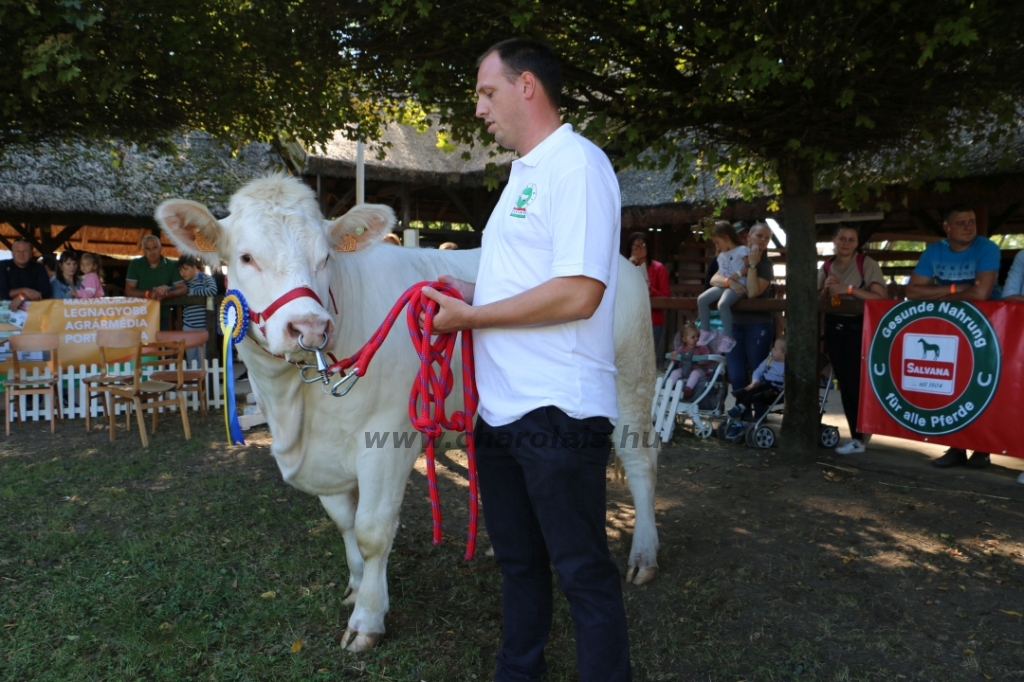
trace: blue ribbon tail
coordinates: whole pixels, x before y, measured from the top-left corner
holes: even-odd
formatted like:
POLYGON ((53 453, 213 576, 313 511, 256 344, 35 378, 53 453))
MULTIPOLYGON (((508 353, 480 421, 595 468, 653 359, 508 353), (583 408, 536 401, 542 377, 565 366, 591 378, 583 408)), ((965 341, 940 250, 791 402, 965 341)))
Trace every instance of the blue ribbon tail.
POLYGON ((228 432, 229 440, 232 445, 246 445, 238 417, 236 405, 233 366, 234 349, 230 343, 226 343, 225 360, 225 397, 226 403, 225 407, 228 424, 228 432))

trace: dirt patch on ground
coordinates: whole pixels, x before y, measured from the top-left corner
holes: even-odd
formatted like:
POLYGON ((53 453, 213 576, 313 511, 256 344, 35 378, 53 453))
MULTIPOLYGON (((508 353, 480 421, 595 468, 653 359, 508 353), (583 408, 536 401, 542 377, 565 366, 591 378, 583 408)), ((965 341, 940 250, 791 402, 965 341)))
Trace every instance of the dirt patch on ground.
MULTIPOLYGON (((1024 487, 1014 484, 1015 473, 1003 469, 938 471, 915 453, 841 459, 823 451, 817 463, 793 465, 780 452, 702 441, 682 432, 660 453, 657 505, 660 574, 650 585, 625 587, 636 680, 1024 680, 1024 487)), ((356 660, 339 653, 336 643, 348 615, 339 598, 345 582, 340 538, 315 500, 283 485, 269 452, 270 434, 260 428, 249 433, 246 448, 226 448, 222 425, 209 418, 186 444, 173 422, 164 422, 148 452, 138 447, 137 434, 122 433, 113 445, 99 431, 86 435, 79 422, 63 424, 52 437, 44 425, 18 427, 0 450, 1 488, 9 534, 3 544, 3 601, 10 609, 8 661, 23 673, 37 664, 15 635, 23 637, 43 589, 79 589, 39 570, 42 560, 88 568, 85 546, 66 532, 71 529, 90 540, 110 556, 156 554, 169 541, 156 537, 164 527, 184 544, 171 558, 199 575, 187 604, 217 600, 211 619, 237 619, 221 641, 183 639, 192 612, 183 606, 180 620, 142 610, 129 625, 120 606, 100 616, 91 659, 73 651, 57 671, 102 677, 116 659, 101 632, 130 628, 157 632, 136 645, 143 665, 151 655, 176 674, 195 669, 250 679, 408 679, 447 680, 488 679, 500 640, 500 580, 483 535, 476 561, 462 561, 466 524, 466 458, 457 450, 437 458, 446 537, 440 548, 430 545, 431 517, 422 457, 410 479, 389 569, 392 608, 383 647, 356 660), (294 602, 259 598, 274 584, 294 602), (307 664, 288 652, 300 636, 307 664), (245 612, 236 604, 251 583, 245 612), (200 647, 202 658, 180 652, 200 647), (131 548, 152 536, 144 551, 131 548), (74 495, 94 500, 82 507, 74 495)), ((625 485, 614 482, 609 469, 609 530, 612 550, 624 573, 631 538, 632 503, 625 485)), ((575 680, 572 628, 566 605, 559 597, 548 654, 549 680, 575 680)), ((130 604, 138 597, 126 582, 121 596, 105 587, 110 563, 98 561, 92 574, 82 570, 81 590, 130 604)), ((148 592, 174 594, 183 573, 138 577, 148 592)), ((39 641, 50 641, 45 622, 59 620, 72 592, 38 620, 39 641)))
MULTIPOLYGON (((888 457, 842 458, 823 450, 816 464, 793 465, 783 453, 696 439, 682 431, 660 454, 656 504, 660 543, 658 579, 643 587, 625 586, 638 679, 667 680, 745 679, 930 680, 1024 679, 1024 487, 1014 484, 1015 473, 995 466, 986 471, 936 470, 914 451, 888 457)), ((627 488, 609 475, 609 532, 614 554, 623 565, 632 539, 632 503, 627 488)), ((452 451, 439 464, 463 477, 464 458, 452 451)), ((411 519, 428 512, 425 505, 408 498, 404 516, 411 519)))

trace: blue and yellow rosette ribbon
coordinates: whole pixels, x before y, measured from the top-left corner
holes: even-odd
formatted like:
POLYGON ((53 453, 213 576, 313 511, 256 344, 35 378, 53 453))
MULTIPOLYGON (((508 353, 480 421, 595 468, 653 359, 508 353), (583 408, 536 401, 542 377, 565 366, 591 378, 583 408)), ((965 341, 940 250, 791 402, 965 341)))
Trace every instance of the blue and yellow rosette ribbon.
POLYGON ((232 344, 237 344, 246 336, 249 323, 249 308, 243 295, 239 290, 231 289, 226 292, 219 313, 219 323, 223 336, 223 384, 225 388, 225 423, 228 440, 232 445, 244 445, 245 443, 238 417, 235 398, 232 344))

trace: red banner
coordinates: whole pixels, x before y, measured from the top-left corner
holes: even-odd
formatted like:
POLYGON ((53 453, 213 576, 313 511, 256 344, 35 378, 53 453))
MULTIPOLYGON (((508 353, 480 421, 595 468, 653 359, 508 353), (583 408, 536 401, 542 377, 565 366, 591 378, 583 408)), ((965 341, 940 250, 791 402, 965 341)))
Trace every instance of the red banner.
POLYGON ((1024 337, 1019 333, 1024 326, 1024 305, 998 302, 890 301, 866 301, 862 349, 863 358, 858 431, 1024 458, 1024 444, 1014 407, 1024 396, 1024 337))

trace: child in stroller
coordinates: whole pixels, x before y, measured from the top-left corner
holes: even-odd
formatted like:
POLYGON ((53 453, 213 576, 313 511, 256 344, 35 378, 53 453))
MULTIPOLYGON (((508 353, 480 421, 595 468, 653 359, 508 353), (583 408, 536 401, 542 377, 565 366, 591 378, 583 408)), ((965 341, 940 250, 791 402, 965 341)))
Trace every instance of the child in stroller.
POLYGON ((686 400, 692 397, 695 388, 701 379, 705 379, 714 371, 716 363, 706 359, 702 360, 698 358, 709 356, 710 351, 706 345, 698 345, 700 330, 693 323, 685 323, 680 330, 680 341, 674 352, 672 359, 680 364, 668 375, 667 385, 672 386, 685 377, 685 385, 683 389, 682 398, 686 400))
POLYGON ((737 441, 744 436, 744 426, 742 420, 752 407, 754 419, 758 419, 776 401, 783 390, 786 343, 785 338, 777 338, 773 344, 771 354, 755 369, 750 385, 732 392, 736 399, 736 405, 727 412, 732 419, 725 434, 725 440, 737 441))

